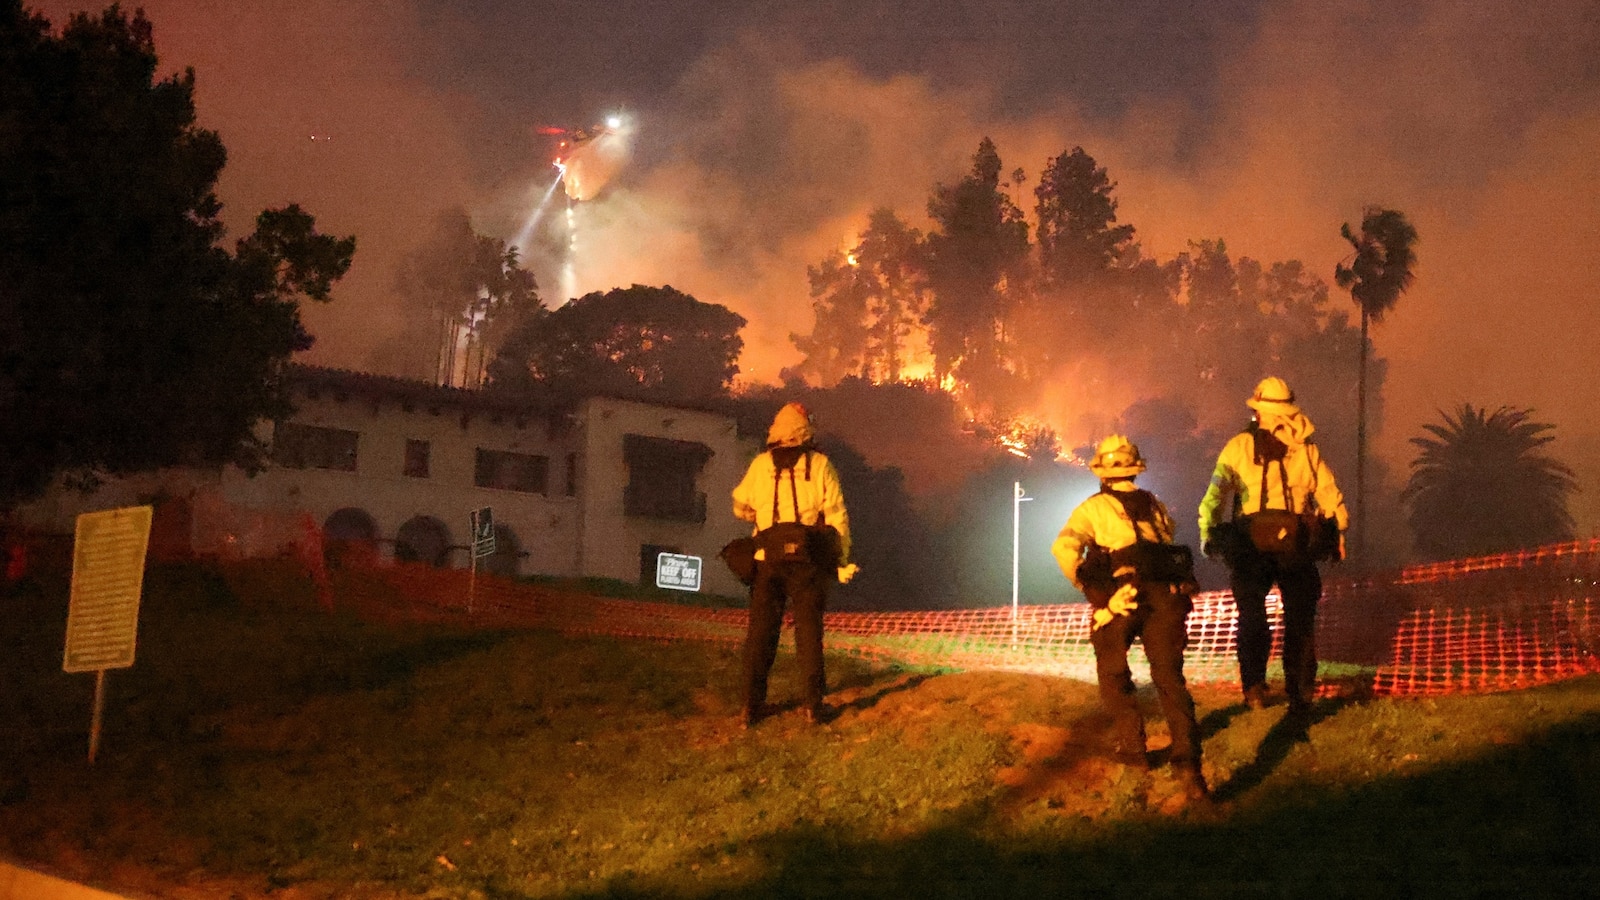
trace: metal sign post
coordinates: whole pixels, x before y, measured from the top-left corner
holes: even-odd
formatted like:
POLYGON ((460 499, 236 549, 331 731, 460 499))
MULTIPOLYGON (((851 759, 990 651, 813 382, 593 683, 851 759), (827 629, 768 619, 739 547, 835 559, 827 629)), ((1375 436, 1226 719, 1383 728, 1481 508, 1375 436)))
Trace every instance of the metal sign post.
POLYGON ((476 578, 479 559, 496 553, 496 540, 491 507, 484 507, 472 511, 470 518, 471 522, 470 526, 472 535, 471 556, 471 566, 469 578, 469 593, 467 603, 467 611, 469 615, 474 611, 476 578))
POLYGON ((93 764, 97 756, 103 715, 106 669, 130 667, 134 663, 139 605, 154 507, 148 505, 81 514, 76 521, 68 619, 63 660, 64 673, 95 671, 96 683, 90 730, 88 761, 93 764))

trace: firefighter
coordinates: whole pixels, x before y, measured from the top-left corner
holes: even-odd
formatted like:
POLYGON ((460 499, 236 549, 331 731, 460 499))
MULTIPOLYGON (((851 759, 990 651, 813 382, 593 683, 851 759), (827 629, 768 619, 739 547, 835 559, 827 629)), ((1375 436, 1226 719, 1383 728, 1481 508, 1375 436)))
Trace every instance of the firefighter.
POLYGON ((1119 763, 1148 770, 1143 716, 1138 707, 1127 657, 1134 638, 1142 638, 1154 684, 1171 734, 1170 764, 1190 799, 1206 799, 1209 793, 1201 771, 1201 744, 1194 703, 1181 668, 1188 635, 1187 620, 1196 587, 1188 548, 1172 544, 1174 526, 1166 506, 1150 492, 1135 487, 1135 477, 1147 468, 1136 445, 1123 435, 1111 435, 1100 442, 1088 468, 1101 479, 1101 490, 1076 507, 1050 548, 1065 577, 1081 589, 1093 607, 1090 639, 1095 652, 1100 701, 1111 718, 1115 755, 1119 763))
POLYGON ((848 562, 851 546, 848 516, 837 472, 828 457, 815 449, 813 426, 805 406, 791 402, 778 411, 769 431, 765 450, 752 461, 742 481, 732 492, 734 516, 753 523, 757 545, 755 573, 751 585, 748 628, 743 656, 743 727, 752 726, 766 714, 767 679, 773 664, 786 606, 793 616, 797 659, 802 677, 803 709, 814 725, 827 720, 822 634, 824 610, 829 589, 835 581, 848 581, 857 568, 848 562))
POLYGON ((1289 711, 1302 715, 1311 709, 1316 687, 1315 623, 1322 587, 1317 561, 1324 559, 1343 560, 1348 513, 1333 474, 1313 440, 1315 426, 1296 404, 1294 393, 1281 377, 1264 378, 1246 403, 1254 412, 1252 424, 1223 447, 1198 512, 1202 554, 1225 559, 1237 608, 1237 652, 1245 706, 1259 710, 1268 704, 1266 669, 1271 646, 1265 599, 1274 583, 1280 588, 1283 608, 1283 660, 1289 711), (1231 509, 1230 521, 1221 520, 1223 508, 1231 509))

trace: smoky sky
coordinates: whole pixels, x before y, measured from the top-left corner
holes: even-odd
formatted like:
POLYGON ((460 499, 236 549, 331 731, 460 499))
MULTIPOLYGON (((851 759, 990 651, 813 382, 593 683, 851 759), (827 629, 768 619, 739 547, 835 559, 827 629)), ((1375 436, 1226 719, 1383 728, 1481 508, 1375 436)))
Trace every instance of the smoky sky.
POLYGON ((422 0, 418 12, 431 27, 445 24, 460 39, 433 45, 418 55, 417 72, 442 84, 464 84, 485 101, 483 131, 511 144, 530 111, 554 123, 586 123, 601 109, 640 107, 657 109, 703 55, 747 32, 767 47, 782 48, 789 61, 847 59, 867 79, 885 79, 908 73, 924 77, 938 91, 983 84, 992 92, 995 108, 1013 116, 1046 113, 1065 95, 1097 115, 1117 115, 1143 96, 1177 97, 1198 126, 1215 99, 1217 60, 1245 40, 1260 4, 1254 0, 1222 0, 1204 5, 1163 0, 1052 4, 1014 0, 931 3, 847 2, 707 2, 699 0, 605 3, 446 2, 422 0))
MULTIPOLYGON (((1111 172, 1124 220, 1148 255, 1168 259, 1194 240, 1223 238, 1233 256, 1300 261, 1327 280, 1349 249, 1337 232, 1371 204, 1404 210, 1421 234, 1416 285, 1373 332, 1376 351, 1389 360, 1386 416, 1373 446, 1402 474, 1420 426, 1459 404, 1529 407, 1558 430, 1552 450, 1580 471, 1579 529, 1600 531, 1600 461, 1595 341, 1600 309, 1600 8, 1588 0, 1384 3, 1130 0, 1119 2, 841 2, 314 0, 148 0, 164 70, 195 67, 201 124, 219 131, 230 153, 220 190, 230 226, 241 230, 261 207, 300 201, 328 231, 358 235, 357 262, 330 305, 309 310, 314 362, 361 368, 402 325, 392 295, 394 269, 445 207, 467 208, 479 230, 511 240, 554 178, 542 126, 582 127, 620 110, 636 121, 631 160, 599 197, 580 205, 574 291, 664 283, 747 316, 745 378, 769 381, 798 358, 788 336, 811 327, 805 268, 852 241, 872 208, 887 205, 923 229, 930 188, 960 179, 984 135, 1025 178, 1011 193, 1030 212, 1037 175, 1051 157, 1081 145, 1111 172)), ((90 4, 55 0, 33 5, 56 22, 90 4)), ((546 302, 565 301, 552 277, 539 273, 546 302)), ((1132 395, 1102 399, 1120 409, 1132 395)))

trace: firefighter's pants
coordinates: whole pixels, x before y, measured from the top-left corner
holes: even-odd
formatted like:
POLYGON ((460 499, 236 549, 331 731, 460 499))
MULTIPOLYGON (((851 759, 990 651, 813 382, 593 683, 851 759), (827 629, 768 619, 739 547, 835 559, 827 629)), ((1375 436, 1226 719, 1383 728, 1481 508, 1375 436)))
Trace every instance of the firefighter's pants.
POLYGON ((1151 675, 1172 739, 1170 761, 1176 767, 1198 768, 1200 761, 1200 739, 1194 704, 1183 674, 1183 655, 1187 642, 1187 618, 1193 603, 1188 595, 1172 593, 1168 585, 1157 585, 1138 593, 1138 606, 1125 615, 1118 615, 1091 633, 1091 642, 1095 651, 1100 700, 1112 720, 1113 738, 1119 754, 1142 754, 1145 749, 1145 728, 1128 662, 1128 653, 1135 638, 1142 639, 1151 675))
POLYGON ((792 614, 797 659, 802 677, 803 701, 808 709, 818 709, 823 701, 825 686, 822 634, 823 613, 832 572, 807 562, 760 562, 752 585, 748 628, 743 657, 745 711, 757 710, 766 700, 769 673, 774 662, 786 605, 792 614))
POLYGON ((1246 690, 1264 684, 1272 640, 1266 610, 1266 597, 1274 583, 1279 586, 1283 605, 1283 657, 1286 693, 1293 704, 1308 704, 1314 699, 1317 665, 1315 642, 1315 626, 1322 585, 1316 563, 1307 559, 1283 559, 1255 552, 1245 552, 1231 560, 1231 585, 1238 612, 1237 646, 1241 685, 1246 690))

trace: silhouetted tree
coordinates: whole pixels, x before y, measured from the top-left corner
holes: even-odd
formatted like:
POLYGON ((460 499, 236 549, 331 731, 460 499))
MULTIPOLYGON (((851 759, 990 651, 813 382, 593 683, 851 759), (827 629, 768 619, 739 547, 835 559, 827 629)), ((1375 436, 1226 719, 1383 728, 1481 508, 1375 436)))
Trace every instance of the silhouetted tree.
POLYGON ((543 311, 534 276, 520 266, 517 249, 501 240, 475 232, 465 211, 457 209, 441 213, 429 238, 404 260, 396 280, 396 294, 406 312, 407 326, 384 353, 389 368, 413 377, 426 377, 440 384, 477 388, 482 382, 488 360, 498 351, 500 343, 519 319, 536 320, 543 311))
POLYGON ((1185 281, 1187 302, 1180 328, 1187 333, 1186 350, 1192 357, 1197 379, 1183 395, 1195 398, 1199 409, 1208 406, 1234 411, 1260 378, 1270 352, 1268 322, 1258 304, 1261 265, 1250 258, 1232 259, 1223 240, 1191 242, 1189 251, 1179 256, 1177 263, 1185 281))
POLYGON ((913 327, 919 325, 926 306, 926 247, 920 231, 907 225, 889 208, 880 208, 870 213, 868 226, 854 252, 859 271, 870 281, 869 312, 871 319, 867 360, 872 378, 892 382, 900 381, 910 356, 908 341, 913 327))
POLYGON ((1013 356, 1025 374, 1035 379, 1048 376, 1059 365, 1098 352, 1111 341, 1124 348, 1126 338, 1149 336, 1144 325, 1171 307, 1173 295, 1169 278, 1158 263, 1141 258, 1131 224, 1118 225, 1113 183, 1105 170, 1079 146, 1050 160, 1035 187, 1039 277, 1025 309, 1013 356))
POLYGON ((1348 223, 1341 225, 1341 234, 1355 249, 1350 263, 1336 265, 1335 284, 1349 290, 1361 313, 1361 336, 1358 374, 1355 524, 1355 542, 1358 550, 1364 541, 1366 435, 1367 431, 1367 362, 1369 354, 1369 323, 1381 322, 1383 316, 1413 283, 1417 232, 1401 212, 1374 207, 1365 210, 1359 234, 1354 233, 1348 223))
POLYGON ((933 298, 926 316, 936 379, 952 374, 984 394, 984 387, 1004 372, 1003 341, 1008 314, 1007 293, 1024 270, 1030 248, 1027 224, 1020 210, 1000 188, 1001 160, 992 141, 985 137, 974 156, 970 173, 954 186, 937 185, 927 207, 938 228, 927 236, 929 284, 933 298))
POLYGON ((348 270, 356 242, 318 234, 312 217, 295 205, 260 213, 253 233, 225 250, 215 186, 227 156, 218 135, 196 125, 193 71, 156 81, 157 56, 148 19, 113 7, 98 15, 75 14, 59 35, 15 2, 0 2, 0 422, 0 510, 39 494, 58 473, 82 482, 170 465, 236 463, 251 469, 263 462, 265 447, 252 431, 259 421, 288 414, 291 405, 281 374, 292 353, 312 345, 299 317, 301 300, 328 301, 333 283, 348 270))
POLYGON ((720 305, 703 303, 670 287, 634 286, 587 294, 535 320, 518 324, 488 368, 491 389, 535 394, 544 389, 561 399, 603 393, 669 404, 706 405, 727 396, 743 343, 739 333, 747 320, 720 305))
MULTIPOLYGON (((1189 385, 1171 385, 1169 392, 1190 401, 1201 422, 1244 422, 1249 413, 1241 405, 1261 377, 1273 374, 1287 379, 1324 433, 1352 434, 1353 417, 1346 419, 1350 383, 1339 372, 1358 339, 1346 316, 1331 309, 1327 285, 1294 259, 1265 265, 1248 257, 1231 258, 1223 241, 1197 241, 1176 261, 1186 289, 1182 314, 1169 324, 1147 319, 1144 329, 1166 335, 1171 359, 1181 359, 1199 377, 1189 385)), ((1382 360, 1375 367, 1381 380, 1382 360)))
POLYGON ((790 339, 805 356, 793 371, 826 387, 851 374, 875 381, 900 381, 910 352, 908 345, 913 326, 918 326, 926 303, 925 250, 920 232, 907 226, 888 207, 872 211, 867 228, 852 249, 834 254, 817 266, 808 267, 814 322, 812 333, 805 335, 791 334, 790 339))
POLYGON ((1104 169, 1079 146, 1050 160, 1035 190, 1041 276, 1047 286, 1069 285, 1086 281, 1109 270, 1130 246, 1135 230, 1131 224, 1117 225, 1117 201, 1111 196, 1115 186, 1104 169))
POLYGON ((1502 407, 1492 412, 1463 403, 1453 414, 1441 413, 1445 424, 1424 424, 1423 429, 1434 436, 1409 439, 1420 450, 1411 463, 1411 474, 1401 498, 1409 505, 1409 520, 1420 555, 1436 559, 1488 554, 1565 540, 1573 537, 1573 522, 1567 507, 1568 498, 1578 488, 1572 469, 1540 450, 1554 440, 1553 425, 1531 421, 1531 410, 1502 407))
POLYGON ((794 370, 824 386, 832 385, 848 375, 865 375, 870 368, 867 358, 870 333, 869 302, 873 286, 867 274, 862 272, 852 252, 836 252, 820 264, 806 268, 812 300, 813 330, 809 335, 790 334, 790 340, 804 356, 794 370))

